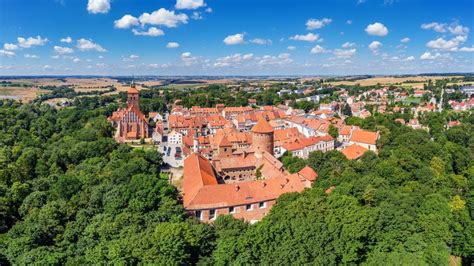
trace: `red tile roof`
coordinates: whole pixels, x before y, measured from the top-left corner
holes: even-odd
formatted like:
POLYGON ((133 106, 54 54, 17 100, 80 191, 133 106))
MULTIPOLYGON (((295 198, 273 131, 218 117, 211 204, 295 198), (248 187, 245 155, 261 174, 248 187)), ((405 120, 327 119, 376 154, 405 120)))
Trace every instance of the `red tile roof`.
POLYGON ((350 141, 363 143, 368 144, 375 145, 378 138, 378 132, 372 132, 364 130, 357 130, 353 131, 350 141))
POLYGON ((359 145, 355 144, 354 144, 347 147, 343 150, 342 149, 342 154, 344 154, 348 160, 353 160, 360 158, 366 151, 368 151, 367 149, 359 145))
POLYGON ((219 144, 219 147, 232 147, 232 144, 231 144, 226 136, 224 136, 221 140, 219 144))
POLYGON ((129 88, 127 92, 129 94, 139 94, 139 91, 133 86, 129 88))
POLYGON ((184 162, 184 172, 183 189, 185 192, 183 197, 184 205, 187 206, 196 195, 203 186, 210 185, 217 185, 218 183, 211 164, 209 160, 198 154, 193 153, 187 157, 184 162))
POLYGON ((274 133, 274 141, 283 141, 287 140, 291 138, 302 137, 303 135, 299 132, 297 128, 287 128, 285 129, 275 130, 274 133))
POLYGON ((251 131, 257 133, 269 133, 273 132, 273 128, 272 127, 268 122, 268 121, 264 119, 260 119, 257 123, 252 129, 251 131))
POLYGON ((310 181, 315 181, 317 179, 318 175, 311 167, 307 166, 306 165, 303 169, 298 172, 298 174, 302 176, 306 179, 310 181))

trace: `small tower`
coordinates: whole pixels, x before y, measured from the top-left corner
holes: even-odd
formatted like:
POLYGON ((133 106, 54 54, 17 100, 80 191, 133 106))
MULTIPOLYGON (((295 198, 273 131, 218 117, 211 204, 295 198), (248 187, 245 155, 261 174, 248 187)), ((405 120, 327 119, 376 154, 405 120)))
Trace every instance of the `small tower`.
POLYGON ((130 88, 128 89, 127 94, 127 105, 129 106, 133 105, 137 107, 138 107, 139 95, 139 91, 135 88, 135 84, 133 83, 132 83, 130 88))
POLYGON ((272 126, 262 117, 252 129, 252 147, 256 157, 261 158, 265 150, 273 156, 273 144, 274 138, 273 134, 274 132, 272 126))

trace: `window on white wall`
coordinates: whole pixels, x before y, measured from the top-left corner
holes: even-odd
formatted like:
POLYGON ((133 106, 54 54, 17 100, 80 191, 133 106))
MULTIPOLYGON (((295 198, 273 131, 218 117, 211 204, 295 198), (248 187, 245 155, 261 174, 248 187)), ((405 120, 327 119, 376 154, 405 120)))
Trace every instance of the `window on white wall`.
POLYGON ((210 211, 209 209, 209 220, 212 220, 216 218, 216 211, 215 209, 211 209, 210 211))

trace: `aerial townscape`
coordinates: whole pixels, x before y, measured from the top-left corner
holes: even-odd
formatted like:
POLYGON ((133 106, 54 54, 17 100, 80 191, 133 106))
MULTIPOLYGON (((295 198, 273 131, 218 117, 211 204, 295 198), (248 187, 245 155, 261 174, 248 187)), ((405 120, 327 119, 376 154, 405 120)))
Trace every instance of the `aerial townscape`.
POLYGON ((466 0, 438 1, 379 0, 318 1, 255 1, 175 0, 135 2, 131 0, 41 1, 16 0, 0 2, 0 187, 0 265, 309 265, 474 265, 474 45, 468 34, 474 26, 474 2, 466 0))

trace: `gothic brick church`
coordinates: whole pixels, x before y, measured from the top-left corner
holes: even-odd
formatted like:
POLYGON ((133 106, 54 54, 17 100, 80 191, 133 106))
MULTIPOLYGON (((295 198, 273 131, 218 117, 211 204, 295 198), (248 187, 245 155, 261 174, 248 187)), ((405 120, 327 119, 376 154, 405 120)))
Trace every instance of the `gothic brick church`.
POLYGON ((108 119, 116 129, 115 138, 118 142, 123 142, 131 140, 135 140, 146 139, 151 137, 151 130, 149 126, 145 116, 139 109, 139 91, 136 89, 134 84, 132 84, 127 93, 127 108, 120 108, 111 115, 108 119))

